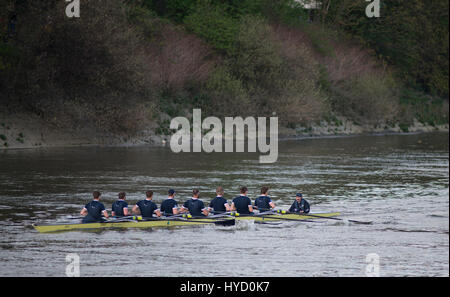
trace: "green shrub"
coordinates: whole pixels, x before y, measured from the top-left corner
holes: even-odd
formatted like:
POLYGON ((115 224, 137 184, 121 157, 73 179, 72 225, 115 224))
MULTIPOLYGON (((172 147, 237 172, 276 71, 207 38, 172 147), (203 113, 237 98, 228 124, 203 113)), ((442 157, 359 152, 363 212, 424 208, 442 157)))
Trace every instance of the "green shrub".
POLYGON ((304 45, 299 44, 294 40, 283 38, 290 35, 275 30, 264 18, 257 16, 247 16, 242 18, 240 29, 235 48, 228 61, 231 72, 243 85, 249 94, 251 105, 255 113, 268 116, 275 112, 284 124, 291 124, 303 123, 318 119, 327 108, 325 101, 326 97, 321 91, 319 84, 319 67, 313 56, 304 45))
POLYGON ((184 22, 188 30, 201 37, 217 49, 226 52, 230 52, 233 48, 239 27, 239 20, 228 15, 224 6, 216 5, 217 6, 212 5, 210 1, 202 1, 195 9, 192 13, 185 18, 184 22))
POLYGON ((409 89, 403 89, 400 98, 400 103, 403 107, 402 112, 403 110, 402 116, 403 120, 416 118, 420 122, 423 124, 432 126, 446 124, 449 122, 448 115, 448 101, 440 98, 427 95, 420 91, 409 89))
POLYGON ((293 0, 262 0, 260 7, 262 14, 266 16, 270 19, 287 25, 296 25, 305 23, 308 19, 308 11, 303 8, 301 4, 297 1, 293 0))
POLYGON ((11 45, 7 44, 4 43, 0 41, 0 71, 4 72, 12 68, 17 63, 20 56, 19 49, 11 45))
POLYGON ((182 23, 185 17, 191 13, 195 8, 198 1, 196 0, 144 0, 143 5, 146 9, 150 9, 162 17, 168 18, 178 23, 182 23))
POLYGON ((250 113, 250 103, 248 93, 241 80, 232 75, 230 71, 225 65, 217 68, 212 74, 205 86, 205 93, 197 98, 197 102, 202 109, 211 114, 221 116, 244 115, 250 113))
POLYGON ((270 37, 270 28, 267 22, 263 19, 259 17, 246 16, 242 20, 239 32, 234 49, 230 56, 229 62, 234 75, 242 81, 246 87, 250 89, 259 85, 263 87, 268 87, 273 84, 275 79, 282 72, 283 61, 277 50, 276 45, 270 37))
POLYGON ((428 93, 448 98, 449 74, 449 1, 410 0, 406 1, 392 0, 381 0, 381 19, 367 18, 365 14, 367 3, 363 1, 346 0, 336 1, 326 0, 327 4, 322 7, 322 14, 326 22, 350 33, 361 40, 376 51, 380 56, 398 69, 399 78, 405 83, 411 86, 416 86, 428 93))
POLYGON ((333 86, 332 95, 333 106, 338 112, 351 118, 352 119, 362 123, 377 124, 388 122, 395 118, 398 113, 398 100, 395 83, 392 77, 381 75, 374 73, 366 73, 366 74, 343 81, 333 86))
POLYGON ((405 123, 401 123, 399 124, 399 128, 400 128, 402 132, 406 133, 409 132, 409 124, 405 123))
POLYGON ((164 21, 156 17, 156 15, 153 11, 141 6, 136 5, 128 7, 127 11, 127 15, 129 22, 135 26, 142 34, 147 41, 154 41, 156 36, 160 32, 161 28, 164 24, 164 21))

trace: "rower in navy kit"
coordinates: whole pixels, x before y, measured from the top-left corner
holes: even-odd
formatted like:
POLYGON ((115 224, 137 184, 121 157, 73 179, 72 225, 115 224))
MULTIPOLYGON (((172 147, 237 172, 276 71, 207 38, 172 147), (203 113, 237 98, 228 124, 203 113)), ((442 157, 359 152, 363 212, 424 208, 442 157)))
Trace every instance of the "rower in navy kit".
POLYGON ((108 218, 108 214, 104 206, 101 202, 99 202, 101 194, 100 192, 94 190, 93 195, 93 201, 92 201, 85 205, 85 207, 81 210, 80 215, 85 216, 81 222, 85 223, 104 222, 105 221, 102 216, 102 215, 106 218, 108 218))
POLYGON ((128 205, 126 201, 125 202, 126 197, 126 193, 125 192, 121 192, 118 194, 118 198, 120 198, 112 204, 112 216, 113 216, 117 217, 128 216, 128 205))
POLYGON ((158 209, 157 205, 152 201, 153 195, 153 191, 147 191, 146 194, 146 199, 138 202, 136 204, 132 209, 133 213, 138 214, 140 213, 142 217, 147 218, 152 218, 154 213, 155 214, 159 217, 161 216, 161 212, 158 209))
POLYGON ((301 197, 303 197, 302 193, 297 193, 296 195, 296 199, 289 209, 289 212, 296 213, 304 213, 306 214, 310 212, 310 206, 308 202, 304 199, 301 197))
POLYGON ((183 206, 182 207, 181 212, 185 212, 189 211, 190 214, 195 217, 200 217, 207 216, 209 212, 208 211, 205 207, 203 201, 199 200, 199 190, 197 189, 193 189, 193 197, 185 202, 183 206))
POLYGON ((236 211, 241 214, 253 214, 253 209, 251 201, 249 197, 247 197, 248 190, 247 187, 241 187, 240 192, 240 196, 237 197, 233 199, 231 207, 232 210, 236 211))
POLYGON ((168 192, 168 198, 162 202, 160 209, 163 215, 168 216, 175 215, 179 213, 178 209, 178 205, 174 198, 175 194, 175 191, 172 189, 171 188, 168 192))
POLYGON ((255 200, 254 204, 257 209, 261 212, 265 212, 269 211, 274 208, 275 208, 275 204, 273 203, 271 199, 268 195, 269 188, 265 186, 264 185, 261 189, 261 195, 257 198, 255 200))
POLYGON ((227 200, 223 197, 224 193, 223 189, 220 185, 216 190, 216 194, 217 196, 211 201, 209 206, 209 210, 214 212, 215 213, 223 213, 231 210, 231 208, 227 200))

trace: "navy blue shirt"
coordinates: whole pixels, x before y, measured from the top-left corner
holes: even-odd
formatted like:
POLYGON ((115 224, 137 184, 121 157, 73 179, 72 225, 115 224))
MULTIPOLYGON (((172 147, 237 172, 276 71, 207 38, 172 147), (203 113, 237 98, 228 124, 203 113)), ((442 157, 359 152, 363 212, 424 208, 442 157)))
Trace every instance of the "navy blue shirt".
POLYGON ((237 212, 241 214, 251 214, 249 209, 248 206, 251 206, 251 199, 246 196, 240 196, 235 198, 234 198, 232 202, 234 203, 235 207, 237 212))
POLYGON ((104 205, 98 201, 94 200, 86 204, 84 208, 88 211, 87 215, 83 218, 83 223, 101 222, 105 220, 102 217, 102 213, 105 209, 104 205))
POLYGON ((257 198, 256 197, 254 205, 260 210, 260 212, 268 211, 271 209, 270 202, 272 202, 272 201, 269 196, 261 196, 257 198))
POLYGON ((308 202, 304 199, 303 198, 300 202, 300 204, 296 199, 294 202, 291 206, 289 210, 289 212, 298 212, 302 211, 305 213, 309 213, 310 209, 310 206, 308 202))
POLYGON ((226 209, 225 204, 229 203, 228 202, 225 198, 218 196, 211 201, 209 207, 214 208, 212 209, 216 212, 226 212, 226 209))
POLYGON ((167 198, 161 205, 161 209, 160 207, 161 212, 162 212, 166 215, 173 215, 173 208, 177 208, 178 206, 177 202, 173 199, 171 198, 167 198))
POLYGON ((124 208, 128 208, 128 203, 123 200, 116 200, 112 205, 112 211, 114 212, 115 216, 124 216, 124 208))
POLYGON ((136 203, 137 207, 138 206, 142 217, 153 217, 154 212, 158 209, 156 204, 153 201, 149 200, 142 200, 136 203))
POLYGON ((191 198, 184 203, 183 207, 188 209, 191 215, 194 216, 204 216, 204 214, 202 212, 203 208, 204 210, 205 208, 203 201, 199 200, 200 199, 191 198))

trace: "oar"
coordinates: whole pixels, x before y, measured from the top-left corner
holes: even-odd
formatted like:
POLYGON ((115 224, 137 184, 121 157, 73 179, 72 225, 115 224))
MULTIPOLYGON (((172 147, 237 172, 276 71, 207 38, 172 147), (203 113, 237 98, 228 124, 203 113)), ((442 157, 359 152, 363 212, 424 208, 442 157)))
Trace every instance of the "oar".
POLYGON ((282 222, 275 222, 259 221, 255 221, 255 224, 259 224, 272 225, 281 225, 284 223, 282 222))
POLYGON ((288 214, 295 214, 300 215, 313 217, 326 219, 343 221, 347 221, 358 224, 371 224, 374 222, 370 221, 364 221, 350 220, 333 217, 329 217, 317 215, 316 214, 304 213, 303 214, 292 212, 286 211, 282 211, 278 210, 277 213, 288 214))
MULTIPOLYGON (((304 219, 300 219, 286 218, 275 216, 271 216, 267 217, 268 220, 272 220, 273 219, 277 220, 290 221, 302 222, 306 222, 323 223, 321 222, 312 220, 304 219)), ((263 220, 265 219, 265 215, 261 216, 263 220)))
POLYGON ((257 214, 246 214, 232 213, 231 216, 242 217, 249 217, 262 218, 264 222, 266 215, 268 220, 274 219, 275 220, 293 221, 300 222, 306 222, 323 223, 317 221, 305 219, 284 218, 280 216, 275 216, 276 211, 275 213, 274 209, 269 211, 264 212, 257 214))
POLYGON ((63 219, 71 220, 82 219, 85 217, 81 216, 77 216, 79 217, 68 217, 63 219))
POLYGON ((209 213, 213 215, 209 216, 210 217, 225 215, 229 215, 233 212, 229 211, 225 212, 219 211, 212 211, 209 213))
POLYGON ((182 217, 178 216, 176 217, 172 216, 170 216, 172 217, 158 218, 150 217, 148 218, 144 217, 140 217, 140 219, 138 220, 147 221, 163 220, 170 221, 179 221, 192 223, 213 224, 223 226, 230 226, 235 225, 235 219, 230 219, 214 221, 202 221, 198 219, 204 219, 207 217, 203 218, 182 217))
POLYGON ((271 208, 258 208, 257 206, 253 206, 254 209, 259 210, 259 213, 268 212, 272 212, 275 210, 271 208))
MULTIPOLYGON (((107 218, 114 219, 131 219, 140 220, 137 218, 142 218, 141 216, 131 215, 129 216, 121 216, 109 217, 107 218)), ((86 217, 82 216, 79 216, 77 217, 71 217, 65 218, 63 219, 72 220, 80 220, 86 217)))
POLYGON ((197 219, 164 219, 167 220, 180 221, 185 222, 194 223, 213 224, 223 226, 231 226, 235 225, 235 219, 229 219, 214 221, 213 220, 209 221, 201 221, 197 219))
POLYGON ((196 219, 214 219, 224 217, 230 217, 231 212, 210 212, 215 214, 208 216, 192 216, 192 215, 188 213, 176 214, 178 215, 165 216, 168 218, 177 218, 196 219))

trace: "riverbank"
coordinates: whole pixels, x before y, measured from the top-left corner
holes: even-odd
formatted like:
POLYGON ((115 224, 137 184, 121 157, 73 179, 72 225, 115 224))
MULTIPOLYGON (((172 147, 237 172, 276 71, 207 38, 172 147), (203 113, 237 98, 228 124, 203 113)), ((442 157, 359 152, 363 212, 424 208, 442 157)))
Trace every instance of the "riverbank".
MULTIPOLYGON (((20 114, 8 115, 0 113, 0 149, 10 149, 58 147, 99 146, 137 146, 141 145, 154 146, 163 146, 168 145, 170 139, 170 135, 156 135, 154 127, 137 132, 134 136, 124 135, 120 135, 96 131, 88 128, 83 128, 76 130, 71 130, 59 128, 52 124, 46 122, 37 116, 32 114, 20 114)), ((407 127, 379 125, 377 126, 365 125, 358 125, 344 117, 340 117, 334 122, 328 122, 324 121, 305 127, 289 128, 283 127, 279 127, 279 140, 302 138, 327 137, 334 137, 378 134, 393 134, 431 132, 449 132, 449 124, 435 126, 425 125, 416 120, 413 125, 407 127)))

